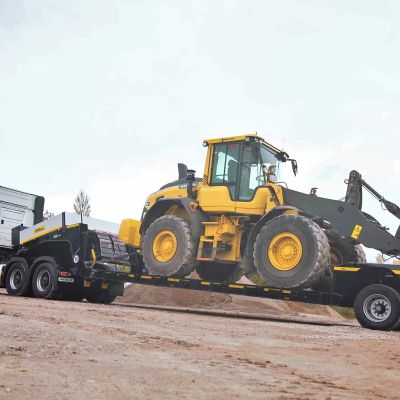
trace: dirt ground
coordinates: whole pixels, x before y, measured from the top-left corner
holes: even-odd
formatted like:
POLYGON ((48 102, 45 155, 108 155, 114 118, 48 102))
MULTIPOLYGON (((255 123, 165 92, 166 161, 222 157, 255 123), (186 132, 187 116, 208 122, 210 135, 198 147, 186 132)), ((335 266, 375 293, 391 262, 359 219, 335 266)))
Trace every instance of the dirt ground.
POLYGON ((10 297, 0 290, 0 399, 177 399, 332 399, 399 399, 400 332, 388 333, 369 331, 343 319, 329 309, 246 298, 195 292, 180 294, 179 304, 173 300, 177 295, 168 288, 160 289, 136 287, 128 288, 126 296, 115 305, 100 305, 10 297), (189 314, 132 307, 129 303, 142 303, 220 310, 233 314, 239 312, 256 313, 274 317, 286 317, 293 322, 281 322, 269 320, 253 320, 218 316, 189 314), (295 319, 313 324, 294 323, 295 319))

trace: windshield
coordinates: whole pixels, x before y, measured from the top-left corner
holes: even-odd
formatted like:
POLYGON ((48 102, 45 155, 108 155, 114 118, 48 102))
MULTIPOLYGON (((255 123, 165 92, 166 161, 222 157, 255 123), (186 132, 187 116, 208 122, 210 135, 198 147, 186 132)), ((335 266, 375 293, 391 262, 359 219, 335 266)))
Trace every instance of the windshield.
POLYGON ((244 147, 240 175, 239 200, 246 201, 252 198, 257 187, 264 186, 268 182, 277 182, 278 165, 279 163, 272 152, 265 146, 254 143, 244 147))
POLYGON ((272 182, 276 182, 277 180, 278 173, 279 163, 275 156, 266 146, 262 145, 260 153, 261 153, 262 164, 263 164, 265 174, 268 181, 272 182))
POLYGON ((238 142, 218 143, 213 146, 211 177, 210 181, 211 185, 220 185, 227 186, 232 200, 249 201, 252 199, 257 188, 263 186, 268 182, 277 182, 278 167, 279 163, 273 152, 265 145, 257 141, 247 142, 238 142))

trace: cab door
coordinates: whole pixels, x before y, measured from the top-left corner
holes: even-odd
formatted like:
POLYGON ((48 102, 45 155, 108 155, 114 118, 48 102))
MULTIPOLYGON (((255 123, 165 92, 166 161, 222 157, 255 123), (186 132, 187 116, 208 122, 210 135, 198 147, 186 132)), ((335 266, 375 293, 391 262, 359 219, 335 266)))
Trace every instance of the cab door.
POLYGON ((247 214, 260 215, 264 214, 267 198, 269 192, 266 186, 266 179, 264 171, 263 172, 264 167, 260 157, 260 152, 256 150, 256 148, 252 142, 243 142, 240 159, 240 166, 238 172, 238 181, 237 194, 235 198, 235 212, 241 214, 247 214))
POLYGON ((208 175, 208 183, 201 187, 198 200, 200 206, 205 212, 228 213, 234 213, 236 209, 236 200, 238 185, 238 174, 240 163, 241 140, 236 142, 227 142, 217 143, 210 146, 208 156, 209 163, 207 177, 208 175))

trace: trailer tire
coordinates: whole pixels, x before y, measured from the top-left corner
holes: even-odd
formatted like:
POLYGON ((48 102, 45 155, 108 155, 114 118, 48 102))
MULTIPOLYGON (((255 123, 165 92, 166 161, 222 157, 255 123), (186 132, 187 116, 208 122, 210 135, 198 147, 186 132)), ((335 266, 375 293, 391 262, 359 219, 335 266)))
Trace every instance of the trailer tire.
POLYGON ((82 283, 78 281, 78 282, 72 285, 73 284, 67 284, 63 289, 62 293, 60 293, 59 299, 65 301, 74 301, 78 302, 83 300, 85 297, 85 295, 82 283))
POLYGON ((57 266, 52 263, 48 261, 40 263, 35 269, 32 279, 32 289, 34 296, 38 298, 53 299, 57 298, 58 294, 58 270, 57 266))
POLYGON ((400 324, 400 295, 394 288, 381 284, 372 284, 362 289, 357 295, 354 304, 354 309, 355 315, 359 323, 366 328, 376 330, 395 330, 399 328, 400 324))
POLYGON ((279 287, 287 287, 308 288, 320 278, 329 264, 329 242, 323 230, 314 222, 310 219, 299 215, 280 215, 267 222, 261 229, 255 241, 253 254, 256 267, 259 274, 269 285, 279 287))
POLYGON ((17 262, 12 263, 8 269, 6 276, 6 285, 7 293, 11 295, 19 296, 23 296, 28 294, 29 290, 29 272, 27 266, 22 262, 17 261, 17 262))
POLYGON ((202 262, 197 266, 196 271, 202 280, 219 282, 226 283, 234 283, 241 279, 244 273, 243 269, 241 267, 240 263, 236 263, 232 264, 217 262, 202 262))
POLYGON ((120 294, 121 288, 123 290, 123 283, 110 283, 108 289, 101 289, 101 281, 95 281, 91 287, 86 289, 86 293, 84 295, 85 299, 89 302, 93 303, 108 304, 113 302, 120 294))
POLYGON ((189 222, 179 216, 167 215, 159 218, 152 222, 144 234, 142 246, 142 254, 145 266, 151 274, 155 275, 184 277, 194 270, 198 263, 195 259, 195 243, 190 228, 189 222))

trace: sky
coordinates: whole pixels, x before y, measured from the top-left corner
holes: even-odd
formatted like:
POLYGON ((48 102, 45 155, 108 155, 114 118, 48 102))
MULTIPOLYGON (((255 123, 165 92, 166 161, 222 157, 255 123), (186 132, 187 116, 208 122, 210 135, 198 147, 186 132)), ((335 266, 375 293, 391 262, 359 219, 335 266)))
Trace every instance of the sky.
MULTIPOLYGON (((366 181, 391 200, 400 203, 400 158, 399 149, 400 103, 400 2, 385 0, 278 0, 169 0, 84 0, 0 0, 0 185, 42 195, 46 198, 45 208, 52 212, 71 211, 75 195, 81 188, 90 195, 93 217, 116 222, 129 217, 139 219, 146 197, 165 183, 177 179, 177 162, 184 162, 202 177, 205 155, 202 139, 256 132, 277 147, 285 149, 299 164, 299 175, 294 179, 289 164, 282 167, 282 177, 293 189, 309 192, 311 187, 318 187, 320 196, 338 199, 345 195, 345 180, 352 168, 360 171, 366 181)), ((395 232, 399 221, 381 210, 379 203, 365 198, 365 209, 395 232)))

